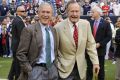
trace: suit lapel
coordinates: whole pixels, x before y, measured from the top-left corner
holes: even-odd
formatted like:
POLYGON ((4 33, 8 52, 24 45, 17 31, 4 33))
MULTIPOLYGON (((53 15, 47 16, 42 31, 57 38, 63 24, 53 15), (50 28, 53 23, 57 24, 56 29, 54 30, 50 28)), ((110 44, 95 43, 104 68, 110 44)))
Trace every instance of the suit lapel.
POLYGON ((66 34, 66 38, 67 36, 68 38, 75 47, 74 38, 73 40, 73 35, 71 33, 70 27, 67 21, 69 20, 66 20, 66 25, 64 25, 64 33, 66 34))
POLYGON ((41 27, 39 23, 36 23, 35 30, 36 41, 39 49, 42 44, 43 46, 43 39, 42 34, 41 27))
POLYGON ((82 22, 79 21, 78 26, 78 50, 80 45, 82 38, 81 40, 82 36, 82 31, 85 31, 83 30, 82 30, 84 26, 82 23, 82 22))
POLYGON ((102 19, 101 19, 98 26, 97 30, 96 35, 99 33, 99 29, 103 26, 102 21, 102 19))
POLYGON ((51 30, 53 35, 54 41, 54 47, 56 47, 56 34, 55 36, 56 32, 55 34, 55 28, 54 30, 51 26, 50 28, 51 30))
POLYGON ((20 16, 17 16, 18 19, 21 20, 24 25, 25 28, 25 24, 23 20, 20 16))

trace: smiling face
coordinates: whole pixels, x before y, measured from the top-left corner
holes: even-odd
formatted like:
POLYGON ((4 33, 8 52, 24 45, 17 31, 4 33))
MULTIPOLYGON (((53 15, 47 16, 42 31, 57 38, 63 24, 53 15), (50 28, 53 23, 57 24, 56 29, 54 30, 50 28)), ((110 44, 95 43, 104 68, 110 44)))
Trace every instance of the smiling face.
POLYGON ((46 25, 48 25, 50 21, 52 18, 52 7, 50 5, 46 4, 44 6, 43 4, 40 8, 39 6, 39 12, 38 13, 39 19, 41 23, 41 24, 46 25))
POLYGON ((79 22, 78 21, 80 17, 80 7, 78 3, 72 3, 70 4, 69 5, 67 11, 69 20, 73 23, 79 22))

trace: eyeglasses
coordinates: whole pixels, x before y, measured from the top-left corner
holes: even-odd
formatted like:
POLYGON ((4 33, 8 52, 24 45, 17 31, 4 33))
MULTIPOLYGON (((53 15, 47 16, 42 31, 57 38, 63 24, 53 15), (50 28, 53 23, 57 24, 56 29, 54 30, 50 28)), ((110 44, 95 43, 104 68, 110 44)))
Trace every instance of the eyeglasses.
POLYGON ((105 20, 109 20, 111 19, 107 19, 105 20))
POLYGON ((20 12, 27 12, 25 11, 17 11, 20 12))

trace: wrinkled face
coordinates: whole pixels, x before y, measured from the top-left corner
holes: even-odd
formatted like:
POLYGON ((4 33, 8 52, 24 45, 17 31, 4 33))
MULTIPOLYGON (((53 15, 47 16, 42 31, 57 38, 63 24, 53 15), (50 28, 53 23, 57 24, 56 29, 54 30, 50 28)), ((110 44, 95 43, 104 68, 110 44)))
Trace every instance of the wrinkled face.
POLYGON ((39 18, 40 22, 44 25, 48 25, 50 21, 52 18, 52 9, 50 5, 43 5, 42 8, 41 7, 38 13, 39 18))
POLYGON ((91 13, 92 18, 95 18, 99 16, 99 14, 96 10, 92 10, 91 13))
POLYGON ((80 18, 80 8, 79 4, 75 3, 69 5, 67 10, 68 12, 68 17, 71 22, 74 23, 78 22, 78 21, 80 18))

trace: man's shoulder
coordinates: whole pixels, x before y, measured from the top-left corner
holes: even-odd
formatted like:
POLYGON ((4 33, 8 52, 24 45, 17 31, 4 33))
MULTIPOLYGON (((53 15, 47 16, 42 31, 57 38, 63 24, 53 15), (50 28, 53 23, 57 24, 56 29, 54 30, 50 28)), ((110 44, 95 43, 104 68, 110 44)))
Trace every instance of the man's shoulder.
POLYGON ((27 27, 27 29, 32 30, 32 31, 35 30, 36 24, 37 23, 33 24, 32 24, 27 27))
POLYGON ((15 16, 13 20, 14 21, 22 21, 22 20, 19 16, 15 16))
POLYGON ((88 24, 90 22, 86 19, 79 19, 79 23, 83 23, 88 24))
POLYGON ((120 28, 116 30, 116 34, 118 31, 120 34, 120 28))
POLYGON ((58 23, 53 27, 57 28, 61 28, 65 26, 67 23, 68 25, 67 19, 64 20, 58 23))

